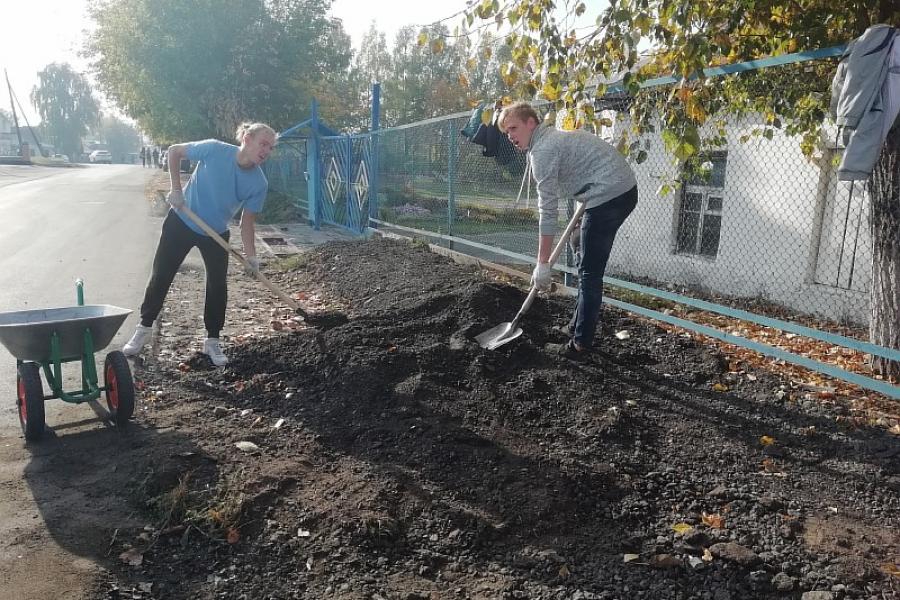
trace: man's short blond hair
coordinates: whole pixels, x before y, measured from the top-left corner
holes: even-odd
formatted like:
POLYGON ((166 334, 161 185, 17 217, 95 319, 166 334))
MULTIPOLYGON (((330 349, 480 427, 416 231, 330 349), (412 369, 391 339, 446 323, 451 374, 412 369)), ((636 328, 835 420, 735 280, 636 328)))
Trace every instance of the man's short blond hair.
POLYGON ((541 119, 537 112, 531 104, 525 101, 519 101, 507 106, 503 108, 497 121, 497 125, 500 130, 505 133, 506 129, 505 124, 507 119, 511 117, 526 121, 530 118, 533 118, 537 124, 541 124, 541 119))

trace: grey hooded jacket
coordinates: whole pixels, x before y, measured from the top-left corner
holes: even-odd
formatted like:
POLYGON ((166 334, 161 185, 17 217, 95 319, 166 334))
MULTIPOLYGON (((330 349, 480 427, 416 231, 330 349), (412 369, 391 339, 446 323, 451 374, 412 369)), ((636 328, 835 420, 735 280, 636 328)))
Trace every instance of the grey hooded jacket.
POLYGON ((846 147, 838 172, 838 179, 845 181, 869 178, 876 162, 887 132, 896 115, 887 115, 887 100, 888 88, 896 77, 891 76, 892 50, 898 39, 898 31, 888 25, 875 25, 866 30, 861 36, 849 44, 840 62, 832 83, 831 112, 842 132, 846 147))
POLYGON ((603 204, 628 191, 637 184, 635 176, 625 157, 611 145, 597 136, 582 130, 566 131, 557 129, 551 123, 543 123, 533 131, 528 150, 539 199, 539 234, 544 235, 555 235, 558 227, 559 200, 573 198, 577 192, 590 185, 590 189, 578 196, 577 200, 586 202, 587 209, 603 204))

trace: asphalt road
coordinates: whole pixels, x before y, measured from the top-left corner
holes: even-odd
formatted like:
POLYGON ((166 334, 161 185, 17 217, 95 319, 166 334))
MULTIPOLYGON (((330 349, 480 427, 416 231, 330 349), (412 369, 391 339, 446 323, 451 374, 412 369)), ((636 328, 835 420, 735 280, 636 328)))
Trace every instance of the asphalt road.
MULTIPOLYGON (((157 241, 161 218, 153 217, 144 195, 144 185, 154 171, 131 165, 93 165, 69 169, 15 166, 0 167, 0 312, 76 305, 75 279, 84 279, 86 303, 110 304, 135 310, 119 331, 109 349, 121 347, 132 332, 157 241)), ((85 589, 97 570, 92 561, 72 551, 80 538, 93 529, 91 519, 103 518, 97 499, 87 498, 70 477, 75 472, 76 452, 103 454, 103 423, 88 405, 66 405, 57 399, 46 402, 46 421, 51 429, 48 442, 26 445, 21 434, 15 404, 15 360, 4 348, 0 348, 0 599, 86 598, 85 589), (65 468, 70 457, 73 469, 65 468)), ((70 380, 80 384, 80 372, 75 362, 66 372, 70 380)), ((100 370, 105 351, 97 354, 100 370)), ((84 477, 90 477, 90 469, 83 469, 84 477)))
MULTIPOLYGON (((144 196, 144 184, 152 171, 128 165, 96 165, 70 169, 6 166, 0 168, 0 239, 0 312, 76 305, 75 279, 84 280, 86 303, 111 304, 135 310, 139 304, 147 278, 158 233, 158 219, 151 218, 144 196)), ((0 348, 0 389, 14 390, 16 361, 4 348, 0 348)), ((13 402, 0 402, 0 429, 19 425, 13 402)), ((132 328, 136 317, 132 313, 112 344, 122 344, 132 328)), ((53 422, 61 403, 49 402, 47 406, 49 425, 53 422)))

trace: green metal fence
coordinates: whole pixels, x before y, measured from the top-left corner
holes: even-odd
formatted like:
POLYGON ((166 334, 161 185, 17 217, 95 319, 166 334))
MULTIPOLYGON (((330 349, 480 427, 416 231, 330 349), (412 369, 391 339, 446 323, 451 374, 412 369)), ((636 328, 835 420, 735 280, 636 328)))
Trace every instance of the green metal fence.
MULTIPOLYGON (((837 181, 837 167, 842 151, 836 131, 826 124, 812 154, 801 151, 801 138, 780 125, 777 114, 751 105, 723 119, 710 120, 702 135, 710 141, 696 160, 685 163, 675 159, 658 133, 637 137, 630 132, 629 107, 637 100, 659 107, 669 96, 674 79, 664 78, 648 82, 636 98, 614 90, 597 104, 610 124, 598 133, 616 144, 624 138, 634 145, 631 157, 639 188, 638 207, 619 231, 607 271, 607 283, 624 289, 899 361, 900 352, 863 341, 871 307, 872 251, 866 186, 837 181), (813 328, 803 325, 802 314, 851 326, 837 335, 835 327, 813 328)), ((369 226, 421 237, 472 255, 529 269, 538 244, 536 194, 526 173, 526 156, 502 142, 493 157, 461 134, 472 116, 465 112, 354 136, 319 136, 314 143, 319 161, 309 161, 294 148, 280 148, 269 169, 271 186, 305 203, 308 190, 319 190, 307 217, 318 227, 321 219, 357 231, 369 226), (346 196, 351 211, 328 213, 328 202, 346 196), (318 165, 317 182, 307 185, 303 166, 318 165), (356 193, 342 193, 341 181, 356 193), (355 151, 336 152, 343 145, 355 151)), ((808 69, 834 70, 840 47, 706 70, 717 86, 731 86, 739 81, 765 87, 777 105, 782 89, 808 69)), ((611 298, 611 303, 852 382, 900 398, 900 388, 725 332, 611 298)), ((570 253, 557 268, 571 277, 577 274, 570 253)), ((560 206, 560 221, 567 219, 567 210, 560 206)))
MULTIPOLYGON (((872 267, 866 186, 837 181, 835 164, 842 153, 835 134, 826 130, 819 148, 808 158, 801 150, 800 139, 773 125, 771 118, 748 109, 744 114, 710 122, 704 134, 721 142, 702 154, 689 171, 668 153, 659 134, 630 139, 644 160, 633 165, 639 184, 639 206, 620 231, 607 272, 624 279, 710 295, 762 300, 800 312, 850 324, 866 325, 870 311, 869 301, 872 267)), ((533 255, 536 247, 537 215, 534 192, 523 179, 525 156, 512 148, 494 157, 482 157, 481 148, 459 135, 470 115, 461 114, 379 132, 380 176, 378 211, 379 221, 454 237, 524 255, 533 255)), ((601 108, 613 124, 599 133, 615 144, 629 128, 627 96, 605 100, 601 108)), ((783 85, 791 71, 827 62, 833 67, 835 58, 805 59, 801 54, 794 62, 771 68, 760 84, 783 85)), ((760 75, 754 70, 722 74, 715 85, 729 86, 736 78, 760 75)), ((657 95, 663 103, 671 90, 662 79, 641 93, 657 95)))

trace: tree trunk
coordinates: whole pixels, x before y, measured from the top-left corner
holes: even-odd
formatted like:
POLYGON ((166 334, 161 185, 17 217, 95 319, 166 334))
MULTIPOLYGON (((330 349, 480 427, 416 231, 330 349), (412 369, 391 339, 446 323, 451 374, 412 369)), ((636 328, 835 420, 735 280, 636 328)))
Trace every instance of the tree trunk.
MULTIPOLYGON (((872 175, 870 188, 871 204, 870 218, 873 246, 873 273, 871 299, 870 341, 881 346, 900 350, 900 120, 888 136, 872 175)), ((900 362, 873 356, 873 371, 891 382, 900 381, 900 362)))

